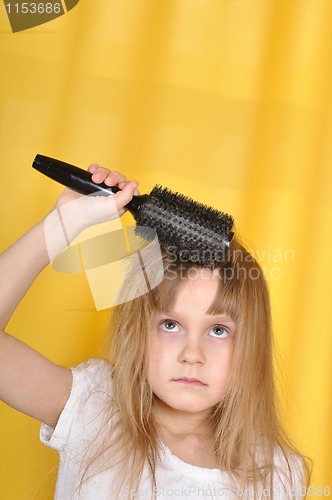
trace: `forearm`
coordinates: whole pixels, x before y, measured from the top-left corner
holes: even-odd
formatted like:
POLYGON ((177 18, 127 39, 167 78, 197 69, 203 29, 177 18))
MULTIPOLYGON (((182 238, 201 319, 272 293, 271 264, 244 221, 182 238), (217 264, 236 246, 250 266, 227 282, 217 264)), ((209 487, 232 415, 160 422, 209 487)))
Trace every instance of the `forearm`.
POLYGON ((10 247, 0 255, 0 330, 4 330, 11 316, 19 303, 33 282, 39 274, 55 256, 67 246, 67 242, 64 236, 62 227, 56 209, 26 233, 10 247), (46 238, 45 228, 48 228, 48 238, 46 238))

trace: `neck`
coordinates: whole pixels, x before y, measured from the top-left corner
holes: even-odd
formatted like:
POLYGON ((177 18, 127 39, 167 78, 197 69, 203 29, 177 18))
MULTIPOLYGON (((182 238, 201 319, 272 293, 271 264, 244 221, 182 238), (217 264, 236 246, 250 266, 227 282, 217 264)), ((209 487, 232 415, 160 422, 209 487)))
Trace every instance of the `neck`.
POLYGON ((195 413, 181 411, 173 409, 157 398, 154 400, 154 413, 160 436, 163 440, 163 437, 169 439, 180 440, 190 436, 194 436, 197 438, 204 438, 204 441, 211 433, 208 423, 209 412, 195 413))
POLYGON ((154 413, 156 421, 158 435, 163 444, 169 448, 172 454, 176 456, 181 460, 192 465, 205 468, 219 468, 219 464, 216 458, 213 433, 208 424, 208 419, 209 413, 199 414, 179 411, 172 409, 156 398, 154 406, 154 413))

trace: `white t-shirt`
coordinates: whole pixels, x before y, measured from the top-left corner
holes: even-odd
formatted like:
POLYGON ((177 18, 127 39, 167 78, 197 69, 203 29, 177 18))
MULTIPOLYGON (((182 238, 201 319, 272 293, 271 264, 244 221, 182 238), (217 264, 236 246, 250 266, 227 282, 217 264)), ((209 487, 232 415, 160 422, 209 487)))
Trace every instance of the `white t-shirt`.
MULTIPOLYGON (((98 431, 106 426, 101 412, 110 397, 109 392, 111 373, 111 367, 106 361, 91 359, 72 369, 73 381, 71 393, 54 430, 45 424, 41 425, 40 438, 43 443, 60 452, 60 462, 55 499, 68 500, 82 499, 87 500, 117 500, 113 489, 114 479, 119 472, 116 466, 88 479, 79 489, 80 481, 88 459, 88 445, 99 440, 98 431)), ((228 500, 241 498, 254 498, 250 485, 244 492, 231 482, 229 476, 218 469, 207 469, 191 465, 174 456, 168 448, 162 445, 161 456, 156 469, 156 490, 152 486, 148 466, 145 467, 139 486, 133 491, 124 483, 117 498, 140 498, 152 500, 154 490, 157 499, 186 498, 193 500, 228 500)), ((287 484, 287 467, 280 453, 275 454, 275 464, 278 473, 274 480, 275 499, 287 498, 283 484, 287 484)), ((301 498, 302 474, 300 460, 292 459, 295 470, 296 481, 294 486, 299 493, 291 498, 301 498)), ((269 492, 261 489, 262 498, 269 498, 269 492)))

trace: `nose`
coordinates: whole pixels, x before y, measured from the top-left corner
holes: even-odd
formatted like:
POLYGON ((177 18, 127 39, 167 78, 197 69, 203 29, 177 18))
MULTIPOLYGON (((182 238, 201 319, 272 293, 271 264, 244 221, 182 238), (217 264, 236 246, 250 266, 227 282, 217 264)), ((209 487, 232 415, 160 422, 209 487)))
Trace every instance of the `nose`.
POLYGON ((204 349, 202 343, 198 338, 193 335, 185 335, 184 342, 182 348, 179 355, 179 362, 182 364, 197 365, 195 364, 203 365, 205 362, 205 356, 204 349))

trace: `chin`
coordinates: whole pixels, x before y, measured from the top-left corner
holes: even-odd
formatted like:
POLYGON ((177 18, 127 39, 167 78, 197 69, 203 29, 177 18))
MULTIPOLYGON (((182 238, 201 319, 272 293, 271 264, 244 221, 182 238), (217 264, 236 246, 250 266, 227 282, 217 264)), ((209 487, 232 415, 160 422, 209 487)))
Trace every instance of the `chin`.
POLYGON ((187 398, 181 398, 181 402, 179 402, 179 399, 173 400, 175 399, 170 399, 161 401, 170 408, 175 411, 186 413, 199 413, 204 412, 211 411, 214 405, 207 404, 187 398))

